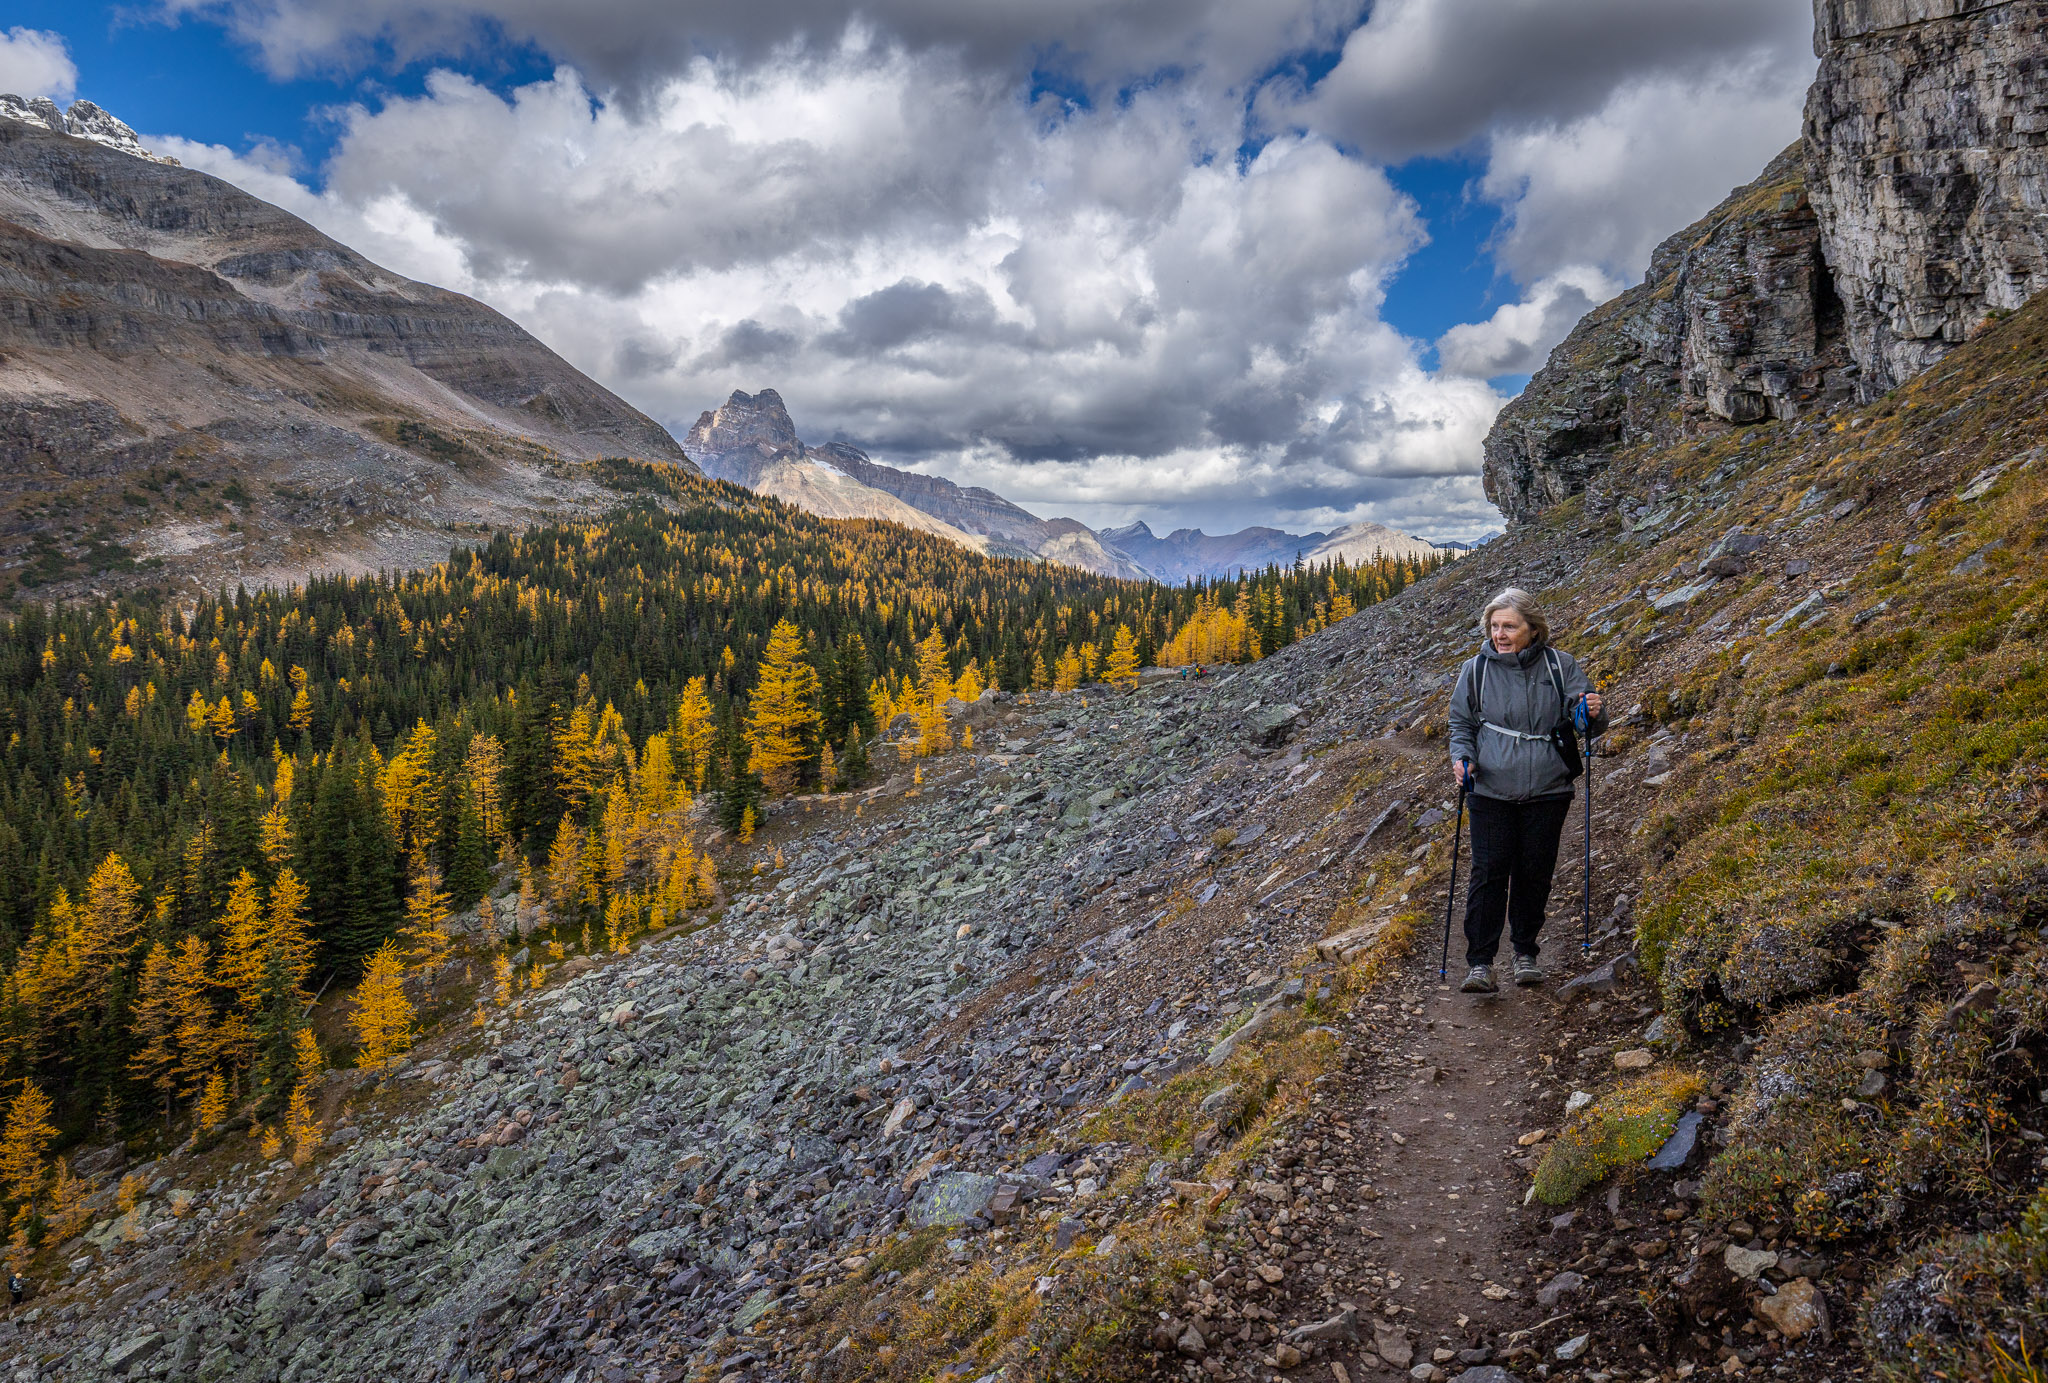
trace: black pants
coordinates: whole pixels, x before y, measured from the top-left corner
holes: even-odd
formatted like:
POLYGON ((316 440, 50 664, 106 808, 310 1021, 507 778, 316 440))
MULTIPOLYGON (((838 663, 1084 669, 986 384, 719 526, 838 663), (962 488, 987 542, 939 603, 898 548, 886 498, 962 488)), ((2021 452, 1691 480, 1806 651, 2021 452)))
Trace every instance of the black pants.
POLYGON ((1504 922, 1509 925, 1514 953, 1533 956, 1539 953, 1537 939, 1546 913, 1563 827, 1573 799, 1567 794, 1514 803, 1473 794, 1469 799, 1472 841, 1472 866, 1465 919, 1468 967, 1494 963, 1504 922))

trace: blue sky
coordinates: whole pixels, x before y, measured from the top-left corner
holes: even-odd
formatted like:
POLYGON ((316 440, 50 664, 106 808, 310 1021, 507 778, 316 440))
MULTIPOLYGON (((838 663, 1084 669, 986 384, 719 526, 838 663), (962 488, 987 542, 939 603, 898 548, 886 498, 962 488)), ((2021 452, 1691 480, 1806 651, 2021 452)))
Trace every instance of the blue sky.
POLYGON ((155 0, 114 6, 15 0, 0 47, 0 77, 98 101, 165 151, 280 203, 394 269, 483 297, 676 432, 734 388, 778 387, 811 440, 849 440, 892 462, 990 486, 1033 508, 1102 523, 1323 526, 1367 517, 1440 537, 1471 537, 1499 525, 1478 487, 1479 443, 1493 414, 1583 311, 1640 276, 1650 246, 1743 182, 1794 135, 1810 58, 1782 0, 1730 0, 1709 20, 1691 0, 1116 0, 1070 5, 1004 0, 957 8, 878 0, 859 9, 807 0, 587 0, 155 0), (74 73, 49 79, 54 44, 74 73))

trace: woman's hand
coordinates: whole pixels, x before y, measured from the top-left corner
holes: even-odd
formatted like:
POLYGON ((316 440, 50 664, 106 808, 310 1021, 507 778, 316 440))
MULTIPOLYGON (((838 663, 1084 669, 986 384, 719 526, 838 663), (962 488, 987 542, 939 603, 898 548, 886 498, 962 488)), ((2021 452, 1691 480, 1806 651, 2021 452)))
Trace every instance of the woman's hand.
POLYGON ((1460 788, 1469 787, 1471 779, 1471 765, 1465 761, 1459 761, 1453 765, 1454 781, 1460 788))
POLYGON ((1604 712, 1604 696, 1596 692, 1588 692, 1584 698, 1587 712, 1589 718, 1599 718, 1604 712))

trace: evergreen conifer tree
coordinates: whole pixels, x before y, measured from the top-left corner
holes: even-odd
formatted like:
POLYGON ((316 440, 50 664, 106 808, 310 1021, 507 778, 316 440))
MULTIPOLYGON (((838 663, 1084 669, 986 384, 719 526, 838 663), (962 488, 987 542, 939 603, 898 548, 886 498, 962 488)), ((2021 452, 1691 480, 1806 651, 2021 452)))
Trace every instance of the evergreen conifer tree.
POLYGON ((474 906, 490 887, 490 853, 484 819, 473 797, 465 795, 457 808, 456 835, 447 878, 450 906, 457 911, 474 906))

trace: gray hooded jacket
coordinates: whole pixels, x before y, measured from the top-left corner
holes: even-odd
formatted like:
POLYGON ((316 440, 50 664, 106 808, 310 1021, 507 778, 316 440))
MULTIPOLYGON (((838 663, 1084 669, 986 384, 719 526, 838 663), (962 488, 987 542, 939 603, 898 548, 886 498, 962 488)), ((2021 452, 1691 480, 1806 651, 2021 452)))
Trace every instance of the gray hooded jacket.
MULTIPOLYGON (((1573 784, 1561 757, 1546 737, 1567 713, 1565 709, 1591 688, 1572 655, 1554 649, 1566 692, 1565 707, 1561 707, 1543 643, 1511 655, 1494 652, 1489 638, 1461 670, 1449 707, 1449 738, 1453 763, 1468 759, 1477 767, 1474 795, 1515 802, 1571 793, 1573 784), (1472 683, 1479 658, 1488 663, 1483 686, 1484 704, 1475 716, 1472 683), (1489 728, 1488 724, 1541 739, 1524 739, 1489 728)), ((1590 722, 1594 734, 1605 732, 1607 721, 1603 714, 1590 722)))

